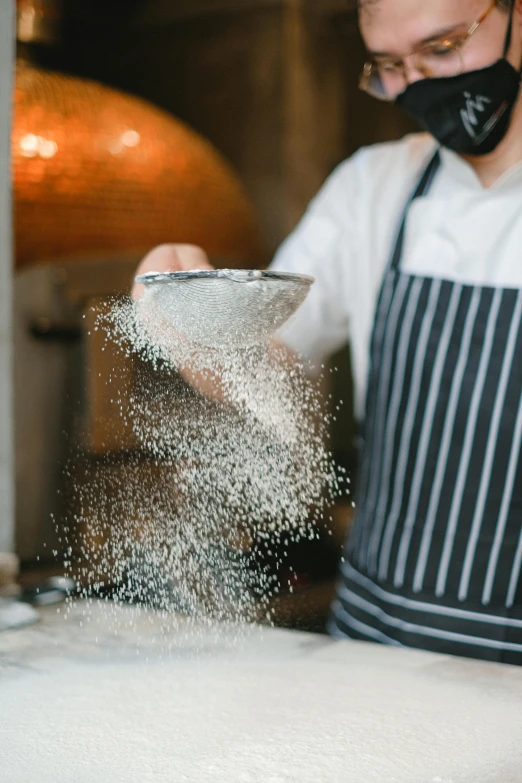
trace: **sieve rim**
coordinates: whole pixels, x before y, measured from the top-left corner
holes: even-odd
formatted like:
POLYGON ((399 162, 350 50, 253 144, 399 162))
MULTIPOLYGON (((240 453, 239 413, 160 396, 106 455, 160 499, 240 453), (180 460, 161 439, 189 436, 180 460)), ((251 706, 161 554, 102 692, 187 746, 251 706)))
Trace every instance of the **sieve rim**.
POLYGON ((198 270, 167 272, 149 272, 135 277, 135 283, 149 285, 160 283, 179 282, 201 279, 226 279, 232 282, 245 283, 262 280, 270 281, 289 282, 309 286, 315 282, 315 278, 310 275, 298 273, 278 271, 242 270, 234 269, 221 269, 217 270, 198 270))

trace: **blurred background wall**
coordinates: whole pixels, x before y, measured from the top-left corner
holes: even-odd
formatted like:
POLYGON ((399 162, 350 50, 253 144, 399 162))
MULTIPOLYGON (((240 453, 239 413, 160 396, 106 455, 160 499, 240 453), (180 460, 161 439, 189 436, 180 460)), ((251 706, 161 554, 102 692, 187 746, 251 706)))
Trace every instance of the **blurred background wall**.
POLYGON ((183 120, 218 147, 240 175, 260 217, 268 253, 272 252, 300 217, 306 205, 333 167, 359 146, 402 135, 410 126, 394 108, 380 105, 358 91, 357 82, 365 58, 350 0, 191 0, 64 0, 62 31, 57 45, 41 51, 41 60, 53 68, 100 81, 149 100, 183 120))
MULTIPOLYGON (((55 69, 97 80, 146 99, 178 117, 213 143, 238 172, 259 219, 263 241, 261 259, 266 264, 279 244, 298 222, 308 203, 334 167, 361 146, 400 137, 414 127, 396 108, 374 101, 357 88, 365 54, 351 0, 193 0, 189 3, 179 0, 64 0, 62 31, 57 45, 40 51, 40 62, 55 69)), ((333 436, 335 449, 341 453, 352 436, 351 387, 348 351, 333 360, 341 370, 335 378, 335 394, 345 402, 333 436)))
MULTIPOLYGON (((361 146, 399 137, 412 127, 394 107, 375 102, 357 89, 365 54, 351 0, 16 0, 18 15, 17 69, 12 147, 14 182, 14 304, 16 459, 16 549, 27 566, 60 560, 62 546, 56 533, 67 513, 68 487, 122 474, 134 456, 132 435, 121 420, 115 402, 136 391, 137 368, 109 352, 93 328, 92 307, 105 308, 110 297, 127 292, 137 260, 152 246, 164 242, 194 242, 205 247, 215 265, 258 266, 267 264, 279 243, 295 226, 309 202, 335 166, 361 146), (107 383, 115 365, 119 367, 119 393, 107 383), (64 474, 73 447, 83 458, 64 474)), ((345 401, 331 437, 338 460, 353 469, 350 356, 347 349, 332 360, 340 370, 334 376, 334 403, 345 401)), ((347 517, 343 515, 335 545, 338 553, 347 517)), ((304 573, 311 558, 320 562, 316 549, 302 559, 304 573)), ((8 234, 1 231, 3 259, 7 258, 8 234)), ((141 469, 151 482, 151 467, 144 456, 141 469)), ((9 90, 6 70, 2 70, 2 90, 9 90)), ((336 553, 320 575, 335 567, 336 553)), ((7 395, 0 395, 5 412, 7 395)))
POLYGON ((0 105, 2 109, 0 113, 0 552, 12 552, 14 545, 14 487, 13 418, 11 300, 12 292, 11 173, 10 168, 11 93, 12 89, 14 44, 14 9, 10 0, 0 0, 0 105))

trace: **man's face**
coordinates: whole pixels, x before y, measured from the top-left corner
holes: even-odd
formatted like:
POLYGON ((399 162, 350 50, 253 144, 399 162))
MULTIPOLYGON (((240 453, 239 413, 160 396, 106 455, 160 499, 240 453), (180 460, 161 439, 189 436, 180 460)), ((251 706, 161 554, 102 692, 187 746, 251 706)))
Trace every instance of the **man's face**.
MULTIPOLYGON (((383 57, 402 58, 415 51, 433 39, 466 32, 488 7, 488 0, 368 0, 365 4, 363 0, 359 15, 361 32, 370 55, 379 59, 383 57)), ((470 71, 490 65, 501 57, 508 24, 508 13, 495 7, 482 24, 464 46, 461 52, 465 71, 470 71)), ((508 58, 517 69, 520 65, 521 49, 521 19, 520 12, 521 0, 515 3, 513 44, 510 49, 508 58)), ((422 74, 409 67, 408 76, 410 82, 423 78, 422 74)))

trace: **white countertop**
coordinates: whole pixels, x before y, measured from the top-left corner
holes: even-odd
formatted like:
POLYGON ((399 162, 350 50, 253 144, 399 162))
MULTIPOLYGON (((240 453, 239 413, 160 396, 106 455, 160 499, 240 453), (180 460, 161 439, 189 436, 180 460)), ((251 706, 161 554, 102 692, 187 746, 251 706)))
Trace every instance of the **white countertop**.
POLYGON ((66 616, 48 608, 38 626, 0 634, 0 779, 2 783, 210 783, 452 783, 522 783, 522 668, 472 661, 288 631, 265 629, 236 632, 193 630, 181 621, 173 627, 150 612, 76 604, 66 616))

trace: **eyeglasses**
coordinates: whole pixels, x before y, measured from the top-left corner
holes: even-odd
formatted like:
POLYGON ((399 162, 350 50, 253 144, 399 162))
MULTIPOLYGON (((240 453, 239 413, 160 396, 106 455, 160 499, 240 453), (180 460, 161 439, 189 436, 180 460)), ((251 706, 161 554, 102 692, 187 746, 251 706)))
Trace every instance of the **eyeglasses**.
MULTIPOLYGON (((456 76, 464 71, 464 64, 462 54, 462 48, 485 20, 497 5, 497 0, 494 0, 477 21, 473 23, 466 33, 434 40, 418 49, 406 58, 411 60, 412 67, 425 78, 435 78, 456 76)), ((408 86, 408 75, 405 63, 405 58, 389 58, 387 59, 373 59, 366 62, 359 83, 360 88, 379 100, 392 101, 408 86)))

